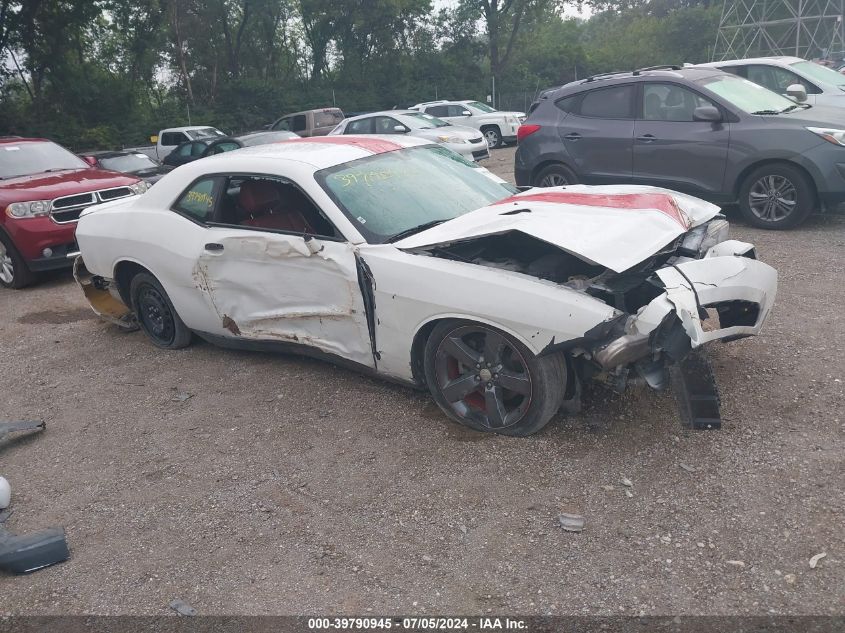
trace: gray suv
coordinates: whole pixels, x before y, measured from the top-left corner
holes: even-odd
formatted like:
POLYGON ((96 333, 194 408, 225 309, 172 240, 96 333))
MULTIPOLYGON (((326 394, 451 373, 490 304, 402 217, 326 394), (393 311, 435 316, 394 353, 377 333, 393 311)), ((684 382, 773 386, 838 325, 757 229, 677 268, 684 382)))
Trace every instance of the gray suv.
POLYGON ((819 205, 834 206, 845 200, 845 120, 840 110, 797 103, 744 79, 712 68, 663 67, 596 76, 547 91, 530 107, 528 118, 519 130, 515 167, 516 184, 522 186, 555 186, 573 183, 638 183, 670 188, 724 204, 737 203, 748 222, 760 228, 783 229, 797 226, 819 205))

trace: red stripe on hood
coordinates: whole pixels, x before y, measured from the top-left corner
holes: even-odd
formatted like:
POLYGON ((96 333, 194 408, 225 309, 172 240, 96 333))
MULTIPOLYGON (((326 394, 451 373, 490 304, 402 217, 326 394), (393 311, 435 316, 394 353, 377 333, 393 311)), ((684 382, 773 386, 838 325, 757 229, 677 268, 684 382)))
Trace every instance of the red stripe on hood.
POLYGON ((367 138, 338 135, 339 136, 323 136, 294 139, 279 142, 286 143, 317 143, 341 145, 351 145, 370 152, 374 154, 378 154, 403 149, 403 145, 387 140, 375 138, 367 138))
POLYGON ((543 202, 602 207, 621 209, 655 209, 671 218, 679 224, 686 230, 690 225, 689 220, 679 207, 671 195, 662 193, 599 194, 575 192, 558 191, 554 192, 531 193, 514 196, 495 203, 496 204, 531 202, 543 202))

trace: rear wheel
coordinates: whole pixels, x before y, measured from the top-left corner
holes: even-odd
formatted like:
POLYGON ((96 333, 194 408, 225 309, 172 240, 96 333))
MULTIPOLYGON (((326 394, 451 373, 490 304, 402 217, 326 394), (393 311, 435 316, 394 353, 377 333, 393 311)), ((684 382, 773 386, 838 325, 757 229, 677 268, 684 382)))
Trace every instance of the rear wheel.
POLYGON ((542 187, 550 187, 570 185, 578 182, 577 177, 571 169, 564 165, 557 163, 546 167, 539 172, 535 179, 535 186, 542 187))
POLYGON ((487 142, 489 148, 492 149, 498 148, 503 145, 500 131, 498 127, 494 126, 483 127, 482 130, 483 134, 487 142))
POLYGON ((561 406, 566 391, 567 375, 565 358, 559 353, 537 357, 513 336, 489 326, 467 321, 448 321, 435 327, 427 342, 425 352, 425 373, 429 388, 437 404, 451 419, 476 430, 515 436, 525 436, 536 432, 545 426, 561 406))
POLYGON ((753 226, 766 229, 786 229, 795 227, 806 219, 813 210, 816 200, 814 188, 805 174, 798 169, 789 165, 775 163, 757 168, 748 175, 740 189, 740 209, 744 218, 753 226))
POLYGON ((167 294, 159 282, 151 275, 147 273, 138 273, 132 280, 130 286, 130 295, 132 299, 132 305, 137 317, 138 324, 154 344, 164 349, 177 349, 185 347, 191 343, 192 333, 178 315, 167 294))
POLYGON ((29 268, 9 237, 0 230, 0 286, 15 289, 20 289, 34 282, 35 276, 29 268))

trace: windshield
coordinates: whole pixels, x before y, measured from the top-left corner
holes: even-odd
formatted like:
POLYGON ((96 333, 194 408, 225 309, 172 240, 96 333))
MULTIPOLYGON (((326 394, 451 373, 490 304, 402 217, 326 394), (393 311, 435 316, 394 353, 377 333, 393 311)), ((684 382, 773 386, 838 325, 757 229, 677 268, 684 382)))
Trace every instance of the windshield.
POLYGON ((355 226, 370 243, 383 243, 393 236, 433 222, 449 220, 512 195, 518 190, 508 184, 494 181, 472 162, 443 147, 424 146, 388 152, 357 160, 319 171, 315 175, 318 182, 355 226))
POLYGON ((764 87, 742 78, 729 74, 707 77, 696 82, 723 98, 736 107, 748 113, 779 113, 796 107, 795 102, 771 91, 764 87))
POLYGON ((186 132, 190 138, 194 140, 213 137, 224 136, 226 135, 224 133, 214 128, 201 128, 203 129, 190 130, 186 132))
POLYGON ((471 102, 467 104, 476 109, 486 113, 496 112, 497 110, 483 103, 479 102, 471 102))
POLYGON ((0 180, 20 176, 29 175, 52 171, 82 169, 90 167, 84 161, 59 145, 48 141, 38 142, 0 143, 0 180))
POLYGON ((415 129, 438 128, 448 126, 452 125, 451 124, 431 115, 420 113, 407 113, 402 116, 409 119, 414 119, 411 121, 407 121, 408 127, 415 129))
POLYGON ((845 87, 845 75, 844 75, 829 68, 810 61, 801 61, 791 65, 794 69, 802 73, 811 79, 841 87, 845 87))
POLYGON ((145 154, 138 153, 134 154, 100 158, 99 160, 100 165, 105 169, 119 172, 128 173, 151 169, 155 169, 159 166, 145 154))

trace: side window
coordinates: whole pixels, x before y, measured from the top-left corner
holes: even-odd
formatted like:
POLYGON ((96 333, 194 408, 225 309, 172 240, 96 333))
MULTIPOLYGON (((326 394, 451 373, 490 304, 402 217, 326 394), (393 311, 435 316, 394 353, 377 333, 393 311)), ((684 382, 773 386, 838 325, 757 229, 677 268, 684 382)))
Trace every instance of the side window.
POLYGON ((297 116, 292 117, 292 131, 299 132, 305 130, 307 126, 306 121, 306 114, 296 115, 297 116))
POLYGON ((185 191, 177 201, 173 208, 201 222, 206 222, 211 219, 214 207, 214 196, 215 186, 217 179, 212 177, 203 179, 196 182, 185 191))
POLYGON ((462 112, 468 111, 467 107, 463 105, 447 105, 448 112, 447 116, 452 117, 459 117, 464 116, 462 112))
POLYGON ((272 130, 278 130, 291 131, 290 124, 291 120, 288 118, 282 118, 275 123, 272 127, 272 130))
POLYGON ((745 67, 741 66, 726 66, 724 67, 720 67, 719 69, 725 72, 739 76, 744 77, 746 76, 745 67))
POLYGON ((196 157, 202 155, 205 150, 207 146, 204 142, 193 142, 191 145, 191 156, 196 157))
POLYGON ((395 119, 385 116, 375 117, 375 133, 380 134, 401 134, 405 131, 400 132, 395 129, 397 126, 405 130, 405 126, 395 119))
POLYGON ((747 78, 753 82, 761 85, 779 94, 786 94, 788 86, 796 83, 804 86, 808 94, 815 94, 821 91, 816 86, 800 77, 791 71, 775 66, 759 65, 751 65, 747 67, 747 78))
POLYGON ((437 117, 444 117, 449 116, 448 111, 448 106, 442 105, 438 105, 434 106, 426 107, 425 112, 428 114, 437 117))
POLYGON ((712 106, 717 107, 714 103, 689 89, 676 84, 660 83, 646 83, 643 87, 643 119, 649 121, 659 121, 690 122, 694 121, 693 115, 695 108, 703 106, 712 106))
POLYGON ((626 119, 633 118, 632 106, 634 99, 635 86, 631 84, 591 90, 584 95, 580 105, 580 116, 610 119, 626 119))
POLYGON ((186 137, 183 133, 169 132, 162 135, 161 142, 162 146, 174 146, 178 145, 186 140, 186 137))
POLYGON ((561 99, 556 102, 556 106, 563 111, 569 113, 573 112, 577 113, 578 102, 580 95, 572 95, 561 99))
POLYGON ((174 152, 179 156, 187 157, 191 155, 192 143, 184 143, 175 149, 174 152))
POLYGON ((350 122, 346 127, 344 134, 373 134, 373 118, 371 117, 350 122))
POLYGON ((220 209, 218 219, 221 223, 262 230, 272 230, 284 232, 335 238, 339 236, 332 225, 309 198, 295 185, 283 179, 266 176, 231 176, 228 180, 221 196, 220 209))

